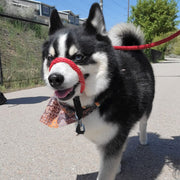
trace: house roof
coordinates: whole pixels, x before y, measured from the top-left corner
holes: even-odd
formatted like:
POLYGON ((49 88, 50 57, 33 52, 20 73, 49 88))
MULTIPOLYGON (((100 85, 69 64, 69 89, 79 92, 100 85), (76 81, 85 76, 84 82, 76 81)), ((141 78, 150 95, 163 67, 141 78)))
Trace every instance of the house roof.
POLYGON ((46 6, 54 8, 55 7, 41 2, 40 1, 30 0, 20 0, 22 1, 29 2, 37 4, 47 5, 46 6))
POLYGON ((71 14, 73 16, 78 17, 80 16, 75 14, 70 10, 62 10, 64 11, 59 11, 61 12, 69 14, 71 14))

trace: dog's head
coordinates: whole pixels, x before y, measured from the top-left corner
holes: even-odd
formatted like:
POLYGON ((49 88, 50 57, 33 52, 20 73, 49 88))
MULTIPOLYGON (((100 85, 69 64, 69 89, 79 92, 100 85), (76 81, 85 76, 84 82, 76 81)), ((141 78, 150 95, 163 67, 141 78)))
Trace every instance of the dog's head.
POLYGON ((65 101, 70 103, 74 96, 80 96, 85 105, 89 103, 99 94, 105 90, 109 84, 108 61, 109 58, 112 58, 110 53, 112 48, 111 42, 106 34, 104 19, 100 6, 96 3, 97 4, 93 4, 90 10, 88 18, 83 26, 73 27, 64 27, 58 14, 57 10, 53 10, 50 19, 49 40, 44 43, 43 50, 43 66, 44 78, 47 84, 51 86, 55 91, 56 96, 58 97, 60 101, 65 101), (79 79, 77 74, 68 64, 64 63, 58 63, 53 66, 49 72, 49 67, 51 63, 56 57, 64 57, 69 59, 73 61, 79 67, 83 74, 85 79, 85 90, 81 95, 80 88, 79 79))

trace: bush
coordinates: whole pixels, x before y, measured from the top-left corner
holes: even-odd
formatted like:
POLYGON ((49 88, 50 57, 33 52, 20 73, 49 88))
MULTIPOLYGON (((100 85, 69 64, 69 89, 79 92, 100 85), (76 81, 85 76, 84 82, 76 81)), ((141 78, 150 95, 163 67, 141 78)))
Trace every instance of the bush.
MULTIPOLYGON (((153 48, 154 49, 158 51, 162 52, 162 54, 163 54, 161 58, 162 58, 163 61, 164 57, 164 56, 172 53, 172 51, 174 43, 178 40, 174 39, 166 43, 160 45, 153 48)), ((163 34, 159 35, 161 36, 156 36, 154 37, 153 42, 156 42, 161 40, 165 38, 166 38, 176 32, 174 31, 170 32, 163 34)))
POLYGON ((0 6, 0 13, 3 13, 4 11, 2 6, 0 6))
POLYGON ((179 55, 180 55, 180 38, 179 36, 176 40, 176 41, 173 45, 172 52, 172 54, 179 55))

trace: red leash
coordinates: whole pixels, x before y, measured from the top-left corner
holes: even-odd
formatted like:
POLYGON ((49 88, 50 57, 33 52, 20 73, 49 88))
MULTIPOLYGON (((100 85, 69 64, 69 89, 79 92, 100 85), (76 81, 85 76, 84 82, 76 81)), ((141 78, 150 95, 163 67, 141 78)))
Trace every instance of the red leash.
POLYGON ((115 50, 140 50, 154 47, 160 45, 169 41, 180 35, 180 30, 170 36, 162 40, 148 44, 136 46, 113 46, 115 50))

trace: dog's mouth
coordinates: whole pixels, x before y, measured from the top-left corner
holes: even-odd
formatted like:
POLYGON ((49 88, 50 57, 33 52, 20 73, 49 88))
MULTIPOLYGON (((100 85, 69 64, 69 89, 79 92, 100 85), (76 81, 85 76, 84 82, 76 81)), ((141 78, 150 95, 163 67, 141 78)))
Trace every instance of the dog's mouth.
MULTIPOLYGON (((56 90, 55 92, 56 98, 57 96, 59 100, 65 101, 71 99, 75 93, 76 87, 80 84, 78 81, 78 83, 73 86, 73 87, 65 89, 60 90, 56 90)), ((84 77, 86 80, 88 78, 89 74, 85 74, 84 77)))
POLYGON ((72 98, 75 93, 75 88, 77 87, 77 83, 76 85, 70 88, 61 90, 57 90, 56 89, 55 94, 59 99, 59 100, 63 100, 64 101, 69 99, 72 98))

